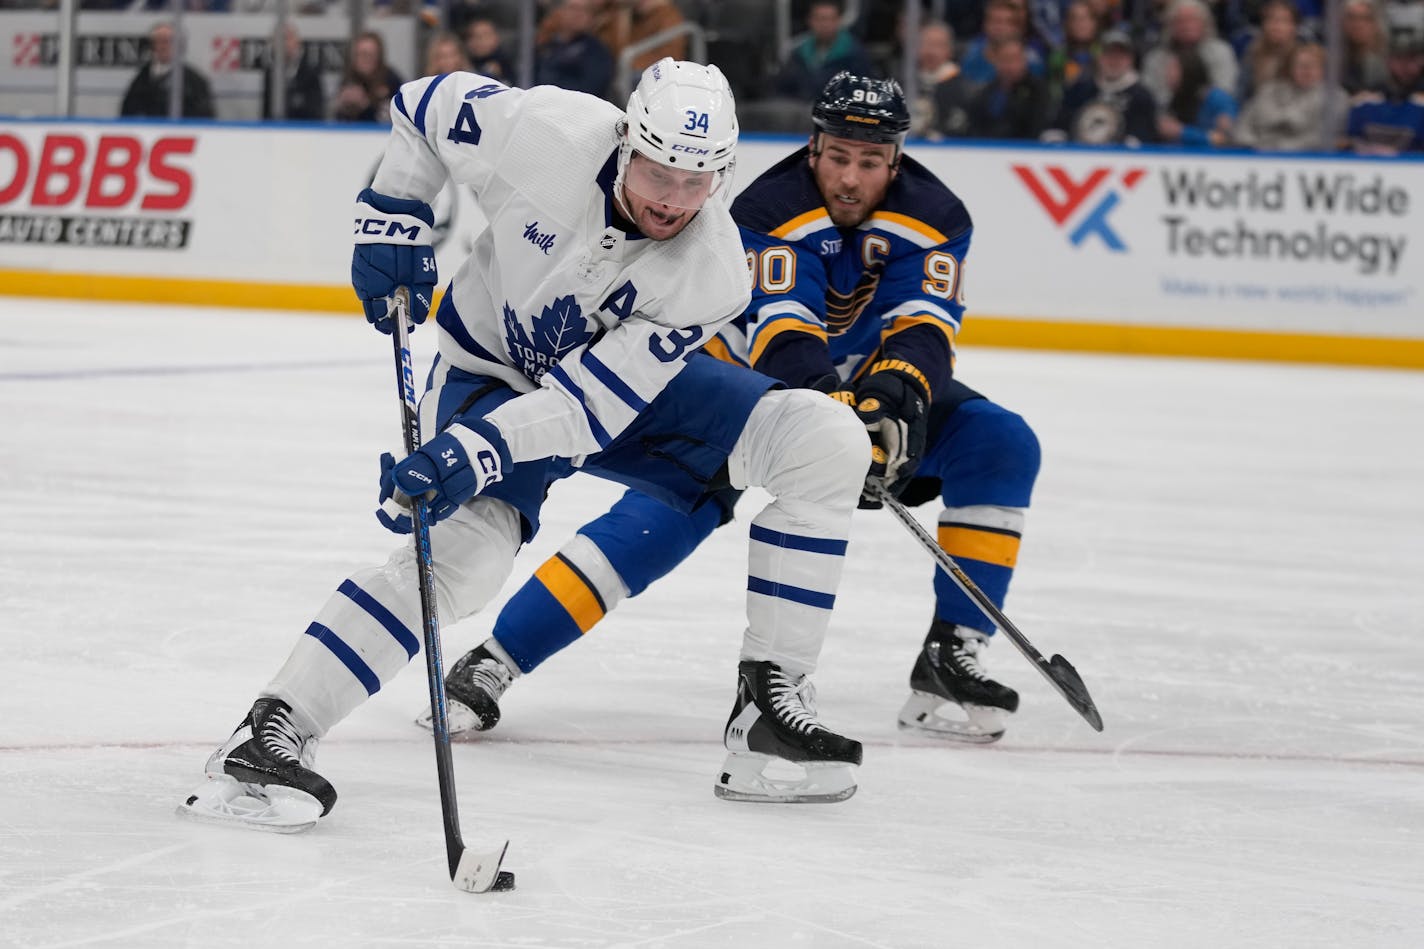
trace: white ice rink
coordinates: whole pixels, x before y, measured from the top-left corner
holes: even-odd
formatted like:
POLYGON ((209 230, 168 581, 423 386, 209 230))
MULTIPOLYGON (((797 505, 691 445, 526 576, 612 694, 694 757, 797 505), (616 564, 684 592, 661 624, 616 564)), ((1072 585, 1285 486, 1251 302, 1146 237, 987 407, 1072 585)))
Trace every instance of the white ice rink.
MULTIPOLYGON (((390 345, 358 319, 0 298, 0 946, 921 947, 1416 947, 1424 945, 1424 373, 967 349, 958 362, 963 379, 1026 416, 1041 435, 1045 461, 1007 613, 1046 656, 1062 651, 1085 677, 1107 724, 1094 734, 1005 641, 990 650, 989 670, 1022 692, 1023 708, 998 746, 964 747, 898 734, 894 720, 930 610, 930 560, 885 512, 861 512, 818 681, 823 720, 867 744, 859 794, 839 806, 765 806, 719 802, 711 791, 734 687, 750 505, 680 570, 512 689, 498 730, 453 752, 467 838, 509 840, 517 891, 479 896, 456 891, 447 879, 431 747, 410 722, 426 700, 422 659, 333 733, 318 761, 342 799, 314 831, 291 838, 183 822, 172 811, 334 585, 354 566, 383 558, 393 541, 373 518, 378 453, 399 443, 390 345)), ((522 555, 505 595, 616 490, 581 476, 554 489, 539 541, 522 555)), ((447 660, 484 638, 495 609, 446 632, 447 660)))

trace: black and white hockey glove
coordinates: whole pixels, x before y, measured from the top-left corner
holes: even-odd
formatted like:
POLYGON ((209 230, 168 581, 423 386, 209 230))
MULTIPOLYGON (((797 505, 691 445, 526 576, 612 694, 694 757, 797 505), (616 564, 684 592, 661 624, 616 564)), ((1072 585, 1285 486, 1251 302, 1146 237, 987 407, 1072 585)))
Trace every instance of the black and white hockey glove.
POLYGON ((872 441, 872 458, 860 507, 873 509, 881 506, 873 489, 877 484, 895 495, 908 484, 923 457, 928 429, 928 392, 918 371, 907 363, 887 360, 876 364, 855 391, 855 408, 872 441))

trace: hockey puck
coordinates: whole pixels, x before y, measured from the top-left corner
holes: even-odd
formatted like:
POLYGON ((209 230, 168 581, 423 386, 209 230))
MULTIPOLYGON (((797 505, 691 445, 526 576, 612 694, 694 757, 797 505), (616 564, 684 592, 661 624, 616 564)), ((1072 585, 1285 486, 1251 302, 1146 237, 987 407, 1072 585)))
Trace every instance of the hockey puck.
POLYGON ((508 871, 500 871, 497 875, 496 879, 490 889, 494 892, 514 890, 515 886, 515 873, 508 871))

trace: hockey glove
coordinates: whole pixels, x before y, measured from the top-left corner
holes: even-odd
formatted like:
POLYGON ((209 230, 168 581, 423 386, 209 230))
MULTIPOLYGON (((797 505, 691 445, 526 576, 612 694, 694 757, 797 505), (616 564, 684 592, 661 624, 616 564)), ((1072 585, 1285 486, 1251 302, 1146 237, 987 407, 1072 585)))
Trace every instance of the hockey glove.
POLYGON ((865 426, 872 442, 872 460, 860 506, 873 509, 881 506, 873 489, 877 484, 897 495, 910 481, 923 455, 928 430, 927 389, 908 366, 906 371, 880 363, 858 386, 855 393, 856 412, 865 426))
POLYGON ((355 210, 355 245, 352 263, 352 283, 363 304, 367 318, 381 333, 389 334, 394 331, 392 299, 398 287, 409 286, 411 290, 408 317, 414 325, 426 320, 437 279, 436 261, 432 245, 433 213, 429 205, 416 199, 401 199, 380 194, 368 188, 359 193, 355 210))
POLYGON ((500 481, 512 462, 503 438, 495 426, 483 420, 456 423, 405 459, 395 463, 388 452, 381 457, 381 503, 376 513, 383 526, 396 533, 409 533, 413 527, 409 513, 412 497, 423 495, 427 502, 432 524, 454 514, 460 505, 483 492, 490 484, 500 481))

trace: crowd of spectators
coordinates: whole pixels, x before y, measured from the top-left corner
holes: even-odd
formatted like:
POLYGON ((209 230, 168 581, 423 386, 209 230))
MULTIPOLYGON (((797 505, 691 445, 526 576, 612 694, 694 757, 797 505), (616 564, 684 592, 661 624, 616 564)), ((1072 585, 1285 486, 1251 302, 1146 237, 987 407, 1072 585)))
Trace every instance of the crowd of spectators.
MULTIPOLYGON (((1424 0, 1347 0, 1337 5, 1341 60, 1332 71, 1324 48, 1326 0, 924 0, 917 36, 905 36, 903 0, 858 0, 849 18, 842 0, 793 0, 791 8, 801 30, 776 49, 770 2, 746 0, 540 0, 534 44, 533 80, 617 100, 657 58, 689 56, 688 22, 704 30, 710 55, 732 79, 747 128, 803 132, 808 103, 831 75, 843 69, 880 76, 902 76, 908 43, 915 67, 912 135, 932 139, 964 138, 1271 150, 1347 149, 1381 156, 1424 149, 1424 0)), ((388 122, 388 99, 403 79, 387 60, 380 33, 363 32, 352 41, 340 80, 324 96, 318 64, 308 56, 295 30, 286 31, 286 115, 290 118, 388 122)), ((485 0, 378 0, 375 14, 423 17, 426 74, 469 68, 513 84, 518 79, 510 43, 509 4, 485 0)), ((173 60, 172 27, 161 24, 151 38, 152 53, 124 97, 123 115, 167 115, 173 60)), ((205 77, 184 65, 183 115, 212 116, 212 97, 205 77)), ((263 116, 272 115, 271 66, 264 82, 263 116)), ((196 6, 212 10, 214 0, 197 0, 196 6)))

